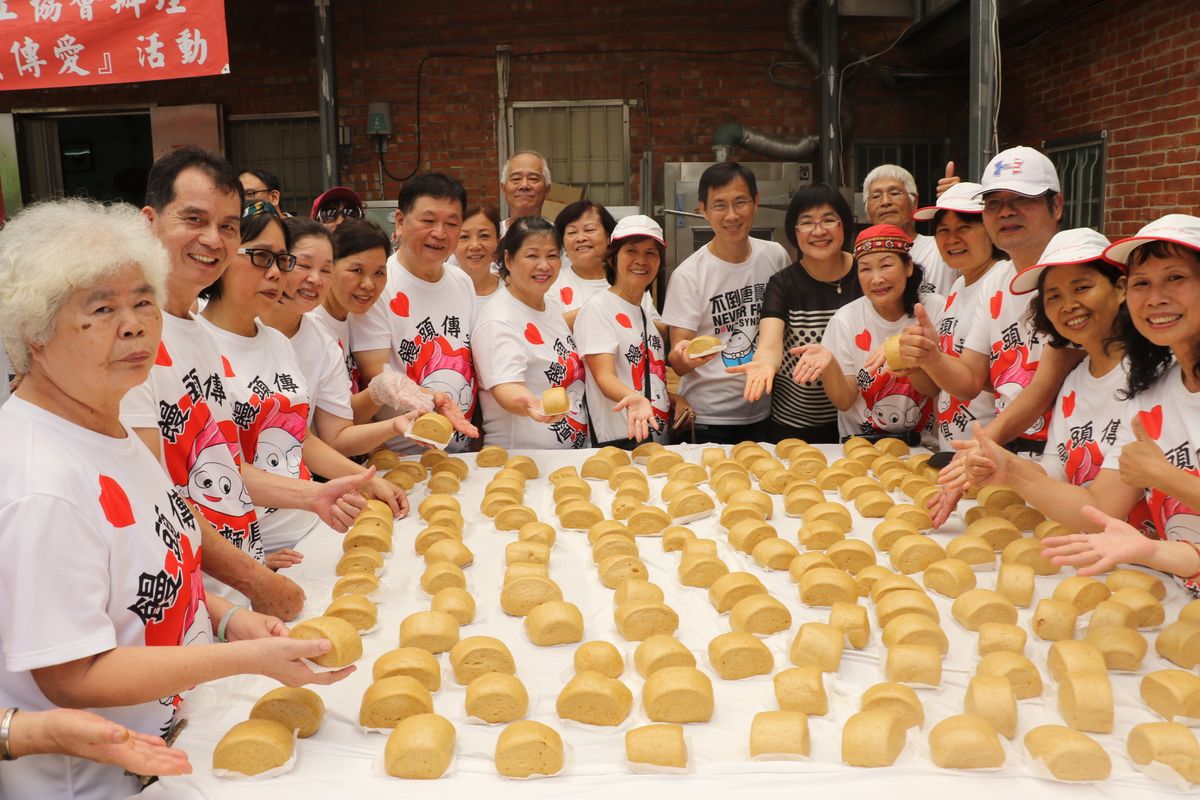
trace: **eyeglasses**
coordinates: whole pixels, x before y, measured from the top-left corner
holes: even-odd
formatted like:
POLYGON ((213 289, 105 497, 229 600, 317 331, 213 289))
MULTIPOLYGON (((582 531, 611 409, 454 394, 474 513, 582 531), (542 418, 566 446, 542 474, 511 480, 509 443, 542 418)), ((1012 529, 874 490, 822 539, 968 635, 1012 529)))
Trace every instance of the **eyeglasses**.
POLYGON ((243 199, 246 201, 254 201, 257 196, 268 196, 272 190, 264 188, 265 189, 247 189, 243 191, 243 199))
POLYGON ((239 248, 236 253, 248 256, 252 265, 258 268, 266 270, 273 266, 277 266, 280 272, 288 273, 296 267, 297 257, 290 253, 276 253, 270 250, 255 248, 239 248))
POLYGON ((706 208, 710 211, 717 214, 724 214, 732 207, 735 212, 740 213, 750 207, 753 203, 752 199, 742 198, 734 201, 731 205, 722 201, 718 201, 711 204, 706 204, 706 208))
POLYGON ((818 228, 825 230, 832 230, 838 228, 842 223, 841 218, 834 216, 824 217, 818 220, 810 220, 799 222, 796 226, 796 230, 800 233, 807 234, 812 232, 818 228))
POLYGON ((1043 202, 1045 195, 1039 195, 1030 197, 1017 195, 1006 199, 998 198, 992 198, 984 200, 983 205, 984 212, 990 214, 998 214, 1005 206, 1021 211, 1043 202))
POLYGON ((355 206, 341 207, 343 206, 326 206, 317 210, 317 219, 322 222, 329 222, 339 217, 357 220, 364 218, 364 211, 361 207, 355 206))
POLYGON ((891 189, 885 192, 879 191, 872 191, 867 197, 868 201, 873 202, 879 202, 886 196, 891 202, 897 202, 909 194, 905 190, 899 189, 891 189))
POLYGON ((281 219, 279 212, 271 203, 263 201, 253 201, 245 203, 242 213, 242 218, 245 219, 263 214, 267 214, 277 219, 281 219))

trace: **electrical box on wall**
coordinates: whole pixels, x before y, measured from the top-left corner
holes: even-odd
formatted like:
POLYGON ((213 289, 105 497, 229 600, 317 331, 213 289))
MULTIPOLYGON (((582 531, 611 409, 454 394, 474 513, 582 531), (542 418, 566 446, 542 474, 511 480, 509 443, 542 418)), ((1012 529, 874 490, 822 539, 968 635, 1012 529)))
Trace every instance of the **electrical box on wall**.
POLYGON ((366 134, 390 136, 392 132, 390 110, 388 102, 373 102, 368 105, 367 128, 366 134))

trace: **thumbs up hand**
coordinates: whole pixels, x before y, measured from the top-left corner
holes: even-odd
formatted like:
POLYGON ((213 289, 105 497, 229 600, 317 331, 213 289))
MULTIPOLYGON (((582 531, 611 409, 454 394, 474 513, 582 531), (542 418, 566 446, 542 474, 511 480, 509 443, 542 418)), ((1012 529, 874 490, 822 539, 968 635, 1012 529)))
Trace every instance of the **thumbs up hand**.
POLYGON ((1132 430, 1136 440, 1127 444, 1122 449, 1119 460, 1119 467, 1122 480, 1132 486, 1145 489, 1160 485, 1165 471, 1176 469, 1166 458, 1161 448, 1146 431, 1139 414, 1134 414, 1132 424, 1132 430))
POLYGON ((955 175, 955 166, 953 161, 949 161, 946 165, 944 176, 938 180, 936 188, 936 197, 940 197, 947 190, 954 185, 961 182, 961 179, 955 175))

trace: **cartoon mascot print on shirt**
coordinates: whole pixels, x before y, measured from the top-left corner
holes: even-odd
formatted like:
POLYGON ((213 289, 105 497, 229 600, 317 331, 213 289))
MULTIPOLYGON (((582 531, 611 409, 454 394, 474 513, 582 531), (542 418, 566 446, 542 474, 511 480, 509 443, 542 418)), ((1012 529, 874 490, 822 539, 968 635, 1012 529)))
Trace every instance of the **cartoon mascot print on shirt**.
POLYGON ((632 371, 633 389, 645 395, 646 363, 649 362, 650 388, 649 398, 651 402, 654 416, 659 425, 659 431, 667 430, 666 426, 669 422, 669 411, 658 406, 670 404, 662 402, 667 395, 666 374, 666 364, 664 360, 654 358, 654 354, 648 351, 644 343, 638 345, 638 358, 631 366, 632 371))
MULTIPOLYGON (((868 426, 864 432, 879 431, 894 433, 925 430, 932 416, 932 399, 917 391, 906 378, 898 376, 888 370, 880 368, 870 379, 869 385, 861 391, 868 408, 868 426)), ((860 382, 866 375, 865 370, 860 370, 859 376, 860 382)))
POLYGON ((232 544, 260 561, 264 558, 256 513, 239 471, 241 461, 236 428, 231 421, 219 422, 213 418, 207 403, 189 407, 183 426, 174 440, 163 438, 163 457, 168 475, 180 494, 192 501, 218 532, 232 544))

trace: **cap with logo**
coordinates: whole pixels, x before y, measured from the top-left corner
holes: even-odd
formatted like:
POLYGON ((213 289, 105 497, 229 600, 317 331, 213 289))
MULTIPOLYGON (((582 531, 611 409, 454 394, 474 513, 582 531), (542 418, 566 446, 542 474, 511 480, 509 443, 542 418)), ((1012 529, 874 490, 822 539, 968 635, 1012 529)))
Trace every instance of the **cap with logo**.
POLYGON ((1009 191, 1028 197, 1043 195, 1050 191, 1061 193, 1061 187, 1055 166, 1048 157, 1036 149, 1024 146, 1018 146, 1001 151, 988 163, 980 179, 981 186, 976 196, 998 191, 1009 191))
POLYGON ((1051 267, 1072 264, 1079 264, 1102 260, 1103 253, 1109 245, 1109 239, 1091 228, 1076 228, 1058 232, 1050 241, 1036 264, 1021 271, 1013 278, 1010 287, 1013 294, 1024 294, 1037 290, 1039 278, 1043 271, 1051 267))

